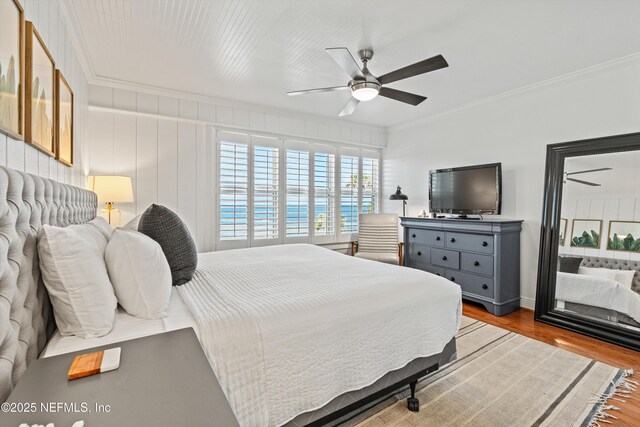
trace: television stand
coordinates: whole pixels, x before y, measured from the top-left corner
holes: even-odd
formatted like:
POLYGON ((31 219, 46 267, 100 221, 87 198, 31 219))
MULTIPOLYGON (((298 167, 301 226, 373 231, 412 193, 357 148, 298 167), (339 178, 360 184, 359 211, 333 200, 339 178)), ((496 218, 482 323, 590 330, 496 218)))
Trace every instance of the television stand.
POLYGON ((457 219, 474 220, 479 220, 482 218, 478 217, 468 217, 467 215, 463 214, 453 217, 450 218, 452 219, 457 219))

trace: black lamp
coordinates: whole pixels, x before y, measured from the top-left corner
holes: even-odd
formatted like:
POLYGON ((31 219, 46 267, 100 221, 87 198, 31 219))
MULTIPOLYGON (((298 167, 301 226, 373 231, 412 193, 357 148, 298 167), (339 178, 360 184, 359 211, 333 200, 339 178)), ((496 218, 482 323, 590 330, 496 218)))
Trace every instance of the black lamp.
POLYGON ((408 198, 409 197, 401 192, 401 187, 397 185, 397 189, 396 192, 389 197, 389 200, 402 200, 403 202, 403 216, 406 216, 406 206, 408 198))

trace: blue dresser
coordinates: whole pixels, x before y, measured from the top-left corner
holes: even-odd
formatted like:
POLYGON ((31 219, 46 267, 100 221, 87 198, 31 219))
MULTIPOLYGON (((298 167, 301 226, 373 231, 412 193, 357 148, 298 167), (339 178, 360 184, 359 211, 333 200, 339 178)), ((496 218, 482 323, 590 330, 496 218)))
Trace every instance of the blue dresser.
POLYGON ((492 219, 487 220, 417 218, 403 217, 401 223, 404 228, 405 258, 405 266, 420 269, 447 278, 461 287, 463 298, 481 304, 494 315, 501 316, 520 308, 520 244, 521 220, 492 219))

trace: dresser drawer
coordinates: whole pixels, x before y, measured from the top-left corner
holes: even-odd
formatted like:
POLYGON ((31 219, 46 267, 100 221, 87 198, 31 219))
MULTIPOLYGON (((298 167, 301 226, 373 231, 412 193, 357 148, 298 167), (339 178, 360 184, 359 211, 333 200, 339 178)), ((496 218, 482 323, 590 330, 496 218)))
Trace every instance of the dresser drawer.
POLYGON ((475 254, 473 253, 465 253, 461 253, 460 265, 460 269, 474 273, 479 274, 490 276, 493 276, 494 269, 493 268, 493 256, 475 254))
POLYGON ((454 269, 458 269, 459 267, 460 253, 456 251, 446 250, 442 249, 432 248, 431 251, 431 264, 447 268, 454 269))
POLYGON ((407 263, 415 263, 415 262, 428 264, 430 261, 430 247, 420 245, 410 244, 407 248, 406 255, 407 259, 407 263))
POLYGON ((445 270, 445 277, 453 282, 457 283, 461 287, 462 291, 468 294, 480 296, 493 299, 494 295, 494 283, 492 278, 477 276, 459 271, 445 270))
POLYGON ((412 243, 422 244, 439 247, 444 247, 445 232, 441 231, 430 230, 416 229, 409 229, 408 234, 409 242, 412 243))
POLYGON ((436 275, 441 277, 445 277, 445 269, 441 267, 435 266, 430 264, 416 263, 412 263, 411 267, 425 271, 436 275))
POLYGON ((493 254, 493 236, 482 235, 451 232, 446 232, 445 239, 447 249, 448 248, 469 251, 493 254))

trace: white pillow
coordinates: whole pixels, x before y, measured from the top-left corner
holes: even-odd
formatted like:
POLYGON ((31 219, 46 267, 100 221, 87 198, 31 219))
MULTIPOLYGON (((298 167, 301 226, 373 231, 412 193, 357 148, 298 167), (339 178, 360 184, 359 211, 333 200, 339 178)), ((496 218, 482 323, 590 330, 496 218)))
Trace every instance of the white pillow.
POLYGON ((604 278, 615 281, 616 279, 617 270, 613 270, 604 268, 579 267, 578 274, 587 275, 595 277, 599 277, 604 278))
POLYGON ((117 303, 104 261, 104 252, 106 245, 106 239, 94 225, 88 223, 63 228, 45 225, 39 231, 37 243, 40 267, 44 283, 51 300, 58 329, 63 336, 75 335, 83 338, 103 336, 112 330, 117 303))
POLYGON ((587 275, 596 277, 600 277, 616 281, 623 285, 626 288, 631 289, 633 280, 635 274, 635 270, 618 270, 602 268, 598 268, 580 267, 578 273, 579 274, 587 275))
POLYGON ((140 219, 142 215, 138 215, 125 224, 122 228, 124 229, 138 231, 138 226, 140 219))
POLYGON ((136 231, 117 228, 114 232, 105 252, 105 259, 108 271, 119 303, 130 315, 150 319, 157 319, 167 316, 169 302, 171 294, 172 278, 170 268, 165 256, 159 244, 148 236, 136 231))
POLYGON ((617 270, 616 278, 615 280, 620 283, 626 288, 630 290, 632 289, 632 285, 636 270, 617 270))
POLYGON ((88 222, 97 228, 101 232, 105 238, 107 242, 110 240, 113 230, 110 224, 102 217, 99 216, 88 222))

